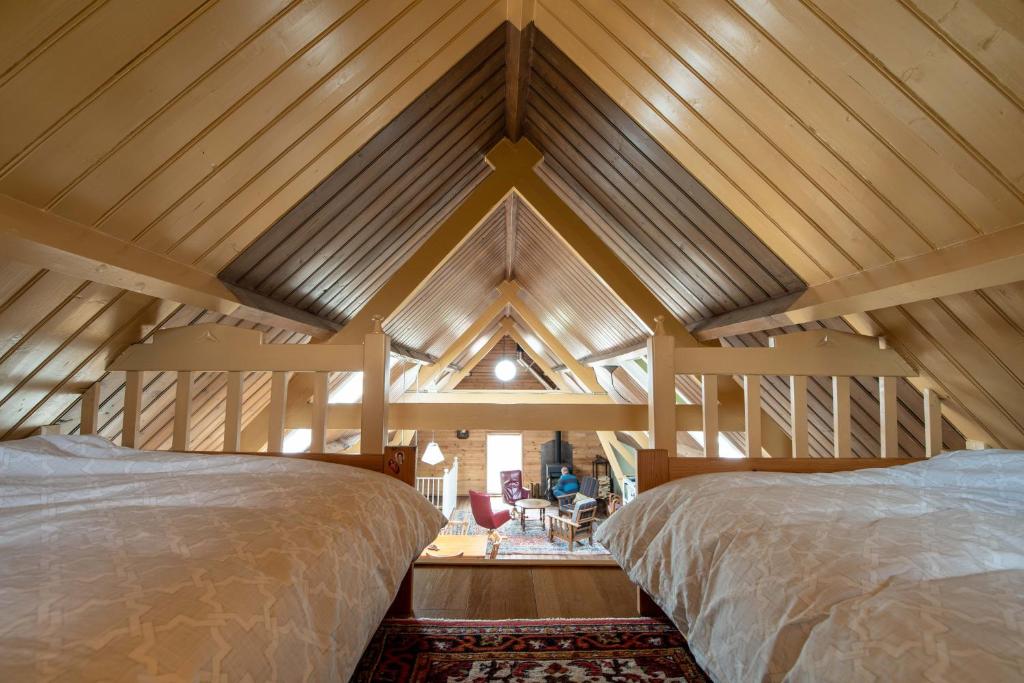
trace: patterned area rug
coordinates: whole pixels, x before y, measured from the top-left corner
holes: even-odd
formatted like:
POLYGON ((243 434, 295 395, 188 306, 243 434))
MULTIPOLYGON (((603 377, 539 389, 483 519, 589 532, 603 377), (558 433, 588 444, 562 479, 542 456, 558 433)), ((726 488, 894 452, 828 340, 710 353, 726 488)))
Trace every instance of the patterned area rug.
POLYGON ((363 656, 352 681, 474 682, 503 681, 511 683, 552 683, 620 681, 663 681, 710 683, 708 679, 696 664, 682 636, 670 623, 652 619, 583 620, 450 621, 446 620, 384 620, 363 656))
MULTIPOLYGON (((519 519, 512 519, 498 530, 503 538, 497 557, 522 554, 547 555, 562 555, 569 552, 568 543, 556 537, 553 542, 549 541, 546 528, 541 521, 537 519, 537 511, 528 511, 526 528, 524 532, 519 519)), ((470 534, 485 534, 489 532, 474 522, 471 511, 458 509, 453 512, 450 524, 441 533, 470 534)), ((590 557, 597 556, 610 557, 608 551, 596 542, 592 545, 586 541, 576 544, 574 555, 590 557)), ((599 526, 601 519, 595 522, 595 529, 599 526)))

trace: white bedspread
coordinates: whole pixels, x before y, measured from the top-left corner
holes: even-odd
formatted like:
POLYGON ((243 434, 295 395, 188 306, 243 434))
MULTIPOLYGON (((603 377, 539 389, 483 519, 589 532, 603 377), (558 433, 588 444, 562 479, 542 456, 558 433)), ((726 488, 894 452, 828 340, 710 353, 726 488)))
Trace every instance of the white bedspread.
POLYGON ((737 683, 753 681, 1024 681, 1024 453, 1004 451, 950 453, 907 466, 836 474, 798 475, 755 473, 706 475, 674 481, 639 496, 600 527, 596 536, 635 581, 649 593, 687 637, 697 659, 715 681, 737 683))
POLYGON ((393 598, 410 563, 437 533, 445 519, 414 488, 381 474, 340 465, 276 458, 149 453, 115 447, 98 437, 39 437, 0 445, 0 681, 189 680, 347 680, 393 598))

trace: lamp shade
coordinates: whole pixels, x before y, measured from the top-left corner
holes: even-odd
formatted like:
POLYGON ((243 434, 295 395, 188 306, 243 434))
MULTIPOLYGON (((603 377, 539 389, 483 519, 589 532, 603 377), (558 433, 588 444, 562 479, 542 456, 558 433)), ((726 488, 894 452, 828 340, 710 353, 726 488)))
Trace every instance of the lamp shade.
POLYGON ((421 458, 422 462, 429 465, 436 465, 444 461, 444 455, 436 442, 432 441, 427 444, 427 445, 421 458))

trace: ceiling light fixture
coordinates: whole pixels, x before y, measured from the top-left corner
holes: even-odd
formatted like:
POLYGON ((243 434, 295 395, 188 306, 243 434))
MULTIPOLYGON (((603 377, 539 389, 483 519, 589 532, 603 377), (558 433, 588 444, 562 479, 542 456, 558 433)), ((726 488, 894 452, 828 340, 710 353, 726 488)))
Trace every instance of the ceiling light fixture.
POLYGON ((432 465, 437 465, 444 462, 444 456, 439 446, 434 439, 434 435, 432 432, 432 438, 425 448, 421 459, 425 464, 432 465))
POLYGON ((507 382, 515 378, 517 373, 517 369, 515 363, 508 359, 503 359, 495 365, 494 370, 496 377, 503 382, 507 382))

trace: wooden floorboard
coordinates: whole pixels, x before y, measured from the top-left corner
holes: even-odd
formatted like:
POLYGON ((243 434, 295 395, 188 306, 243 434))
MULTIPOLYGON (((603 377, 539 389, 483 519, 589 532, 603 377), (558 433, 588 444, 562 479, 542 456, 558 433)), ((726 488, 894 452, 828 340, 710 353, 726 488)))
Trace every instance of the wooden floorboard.
POLYGON ((635 587, 619 567, 495 567, 417 566, 414 571, 414 614, 421 618, 480 619, 637 617, 635 587))

